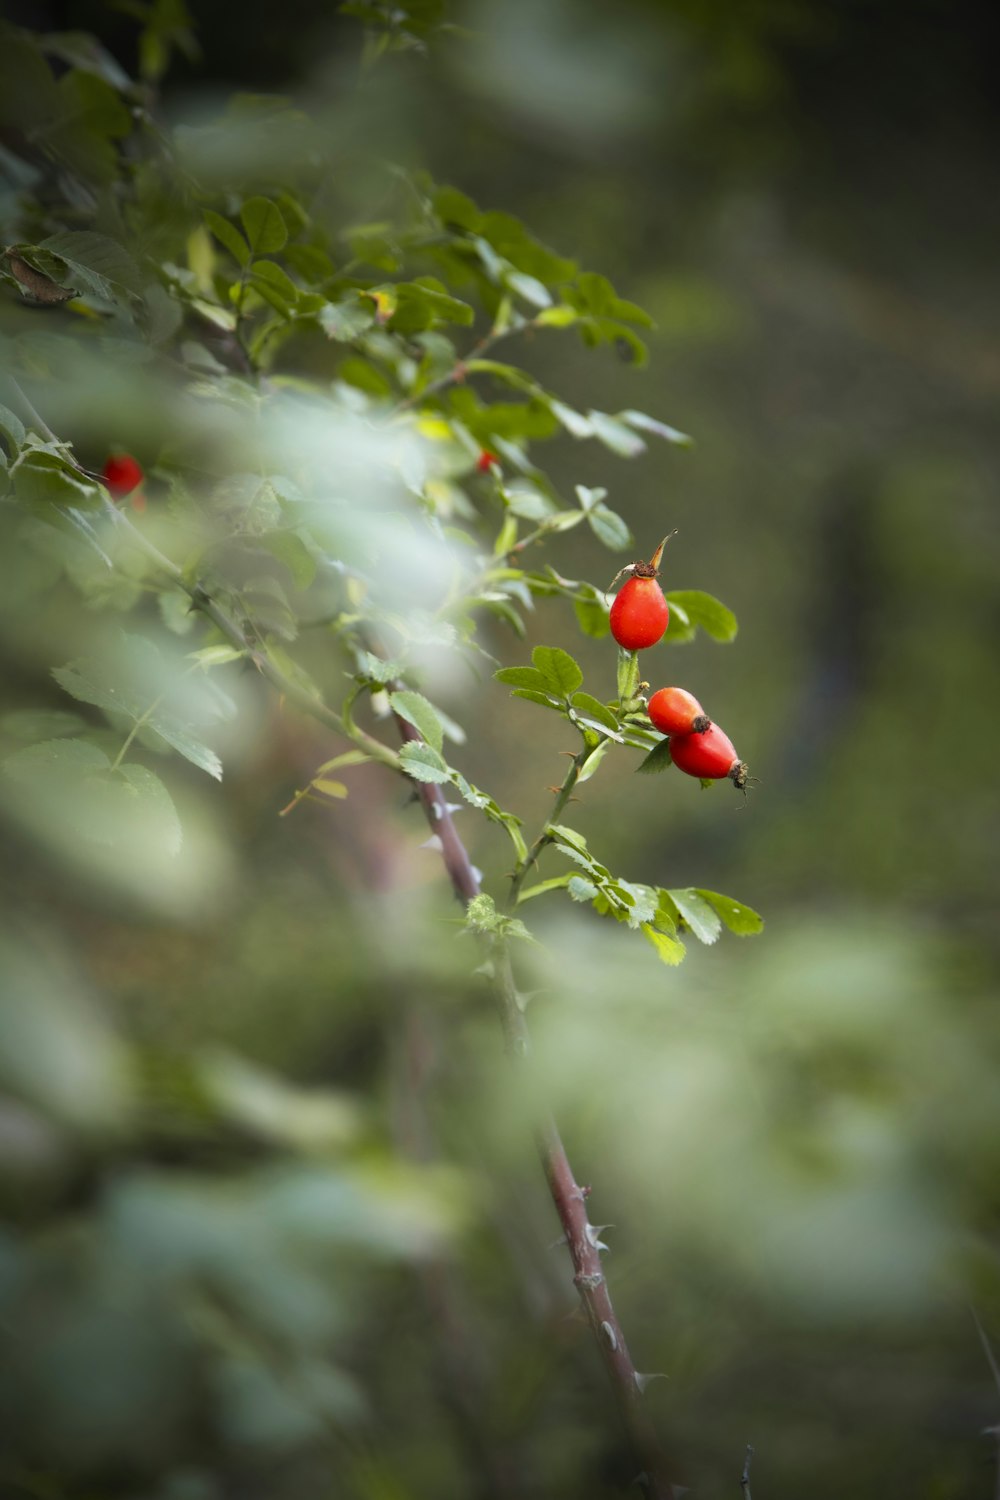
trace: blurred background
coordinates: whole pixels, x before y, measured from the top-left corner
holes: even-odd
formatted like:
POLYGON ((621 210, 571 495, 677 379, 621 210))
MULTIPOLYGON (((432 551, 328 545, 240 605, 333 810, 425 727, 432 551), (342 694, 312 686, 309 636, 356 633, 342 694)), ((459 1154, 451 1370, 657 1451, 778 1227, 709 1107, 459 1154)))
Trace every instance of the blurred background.
MULTIPOLYGON (((628 934, 553 896, 528 911, 546 950, 524 964, 533 1025, 571 1157, 610 1247, 606 1270, 639 1367, 661 1374, 646 1399, 695 1496, 737 1494, 745 1444, 754 1443, 754 1495, 967 1498, 994 1494, 1000 1395, 982 1340, 1000 1342, 996 727, 997 394, 1000 378, 993 10, 966 4, 757 0, 737 6, 508 0, 448 6, 452 28, 358 77, 359 24, 304 0, 231 7, 199 0, 192 18, 202 55, 168 75, 163 109, 176 122, 206 117, 233 89, 293 95, 349 164, 360 145, 521 217, 543 242, 603 273, 656 318, 648 368, 566 338, 539 338, 522 361, 573 406, 647 410, 695 437, 692 449, 654 447, 630 463, 564 435, 538 455, 560 490, 605 484, 645 555, 673 527, 664 584, 716 593, 741 621, 735 642, 660 649, 648 671, 693 690, 762 781, 748 803, 674 774, 639 782, 614 756, 571 812, 600 858, 631 880, 725 890, 764 914, 763 936, 724 939, 669 971, 628 934)), ((186 832, 181 856, 141 880, 110 860, 84 866, 6 806, 0 1127, 0 1447, 3 1494, 61 1497, 575 1496, 624 1491, 632 1477, 576 1300, 487 1000, 418 812, 377 767, 354 771, 347 802, 277 815, 335 744, 240 677, 220 787, 175 760, 169 780, 186 832)), ((443 674, 434 696, 474 733, 455 763, 534 828, 547 812, 569 734, 493 682, 443 674)), ((4 712, 72 708, 48 678, 97 626, 74 594, 7 553, 0 610, 4 712)), ((582 640, 564 603, 539 601, 527 643, 493 627, 490 650, 511 665, 541 641, 574 651, 600 697, 615 691, 609 643, 582 640)), ((35 29, 92 30, 130 67, 135 30, 123 7, 18 4, 12 18, 35 29)), ((566 575, 607 583, 618 564, 575 530, 547 554, 566 575)), ((463 813, 461 828, 494 890, 510 863, 501 836, 463 813)), ((367 185, 347 175, 336 191, 364 213, 367 185)))

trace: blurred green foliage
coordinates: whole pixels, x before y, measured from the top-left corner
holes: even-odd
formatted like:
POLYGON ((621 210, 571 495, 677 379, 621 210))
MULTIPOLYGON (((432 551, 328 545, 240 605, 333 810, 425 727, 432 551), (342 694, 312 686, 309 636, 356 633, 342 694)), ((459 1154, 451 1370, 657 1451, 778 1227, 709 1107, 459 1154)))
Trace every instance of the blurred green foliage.
MULTIPOLYGON (((980 188, 996 136, 980 29, 927 8, 760 3, 715 14, 687 4, 402 6, 387 34, 373 5, 319 21, 308 6, 246 16, 158 1, 141 18, 72 6, 40 57, 33 14, 0 54, 0 240, 7 245, 0 362, 95 474, 112 446, 135 452, 149 472, 144 530, 171 557, 208 554, 214 581, 304 684, 349 685, 328 624, 353 603, 323 557, 377 569, 373 600, 428 699, 449 757, 532 830, 546 817, 571 726, 508 693, 429 627, 452 557, 393 515, 398 470, 423 493, 445 539, 469 522, 465 487, 494 523, 544 528, 559 579, 601 578, 601 544, 650 546, 676 524, 665 583, 719 594, 741 619, 739 641, 649 654, 717 714, 764 783, 747 810, 672 773, 634 779, 635 756, 611 756, 570 817, 602 860, 651 890, 735 890, 769 915, 767 941, 694 950, 678 970, 572 901, 524 909, 543 945, 520 953, 542 1067, 605 1236, 620 1315, 650 1384, 647 1401, 695 1494, 732 1494, 750 1438, 755 1492, 771 1497, 988 1494, 999 1400, 966 1303, 999 1340, 996 969, 992 663, 996 342, 992 200, 980 188), (438 382, 507 298, 529 325, 525 369, 497 362, 446 392, 446 414, 472 441, 428 429, 385 461, 364 435, 365 408, 438 382), (239 373, 241 339, 290 399, 265 436, 239 373), (696 438, 691 449, 628 421, 649 409, 696 438), (505 500, 473 468, 479 444, 501 457, 505 500), (331 393, 309 418, 293 403, 305 381, 331 393), (431 207, 403 246, 394 227, 418 201, 431 207), (252 463, 263 440, 279 484, 262 485, 252 463), (415 236, 445 235, 411 277, 415 236), (545 442, 546 474, 517 457, 545 442)), ((38 444, 2 512, 4 928, 0 1017, 0 1486, 13 1496, 90 1497, 573 1495, 624 1491, 631 1478, 573 1291, 485 990, 417 811, 377 765, 329 769, 333 790, 277 816, 343 746, 276 698, 254 669, 205 639, 185 599, 101 516, 101 491, 58 448, 38 444)), ((598 589, 550 582, 486 600, 475 620, 486 649, 513 666, 540 640, 572 651, 600 705, 613 672, 598 589)), ((475 860, 498 889, 517 850, 468 805, 458 819, 475 860)), ((5 469, 32 423, 0 392, 5 469)), ((538 878, 588 874, 547 852, 538 878)))

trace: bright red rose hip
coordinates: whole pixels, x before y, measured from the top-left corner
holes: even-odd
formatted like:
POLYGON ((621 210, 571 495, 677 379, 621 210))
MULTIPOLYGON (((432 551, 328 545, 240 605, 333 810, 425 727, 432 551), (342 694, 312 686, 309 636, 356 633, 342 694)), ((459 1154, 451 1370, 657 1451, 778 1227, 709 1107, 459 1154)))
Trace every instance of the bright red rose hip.
POLYGON ((668 687, 659 690, 650 697, 647 707, 648 716, 655 727, 663 733, 669 735, 703 734, 711 727, 711 722, 695 697, 684 689, 676 687, 668 687))
MULTIPOLYGON (((108 457, 102 471, 102 477, 113 499, 117 501, 137 491, 144 481, 144 471, 136 459, 127 453, 118 453, 108 457)), ((134 495, 132 503, 134 509, 145 510, 145 500, 141 493, 134 495)))
POLYGON ((705 732, 670 736, 669 744, 671 759, 678 769, 692 776, 707 780, 730 778, 738 789, 745 790, 749 777, 748 765, 740 760, 730 739, 715 723, 705 732))
POLYGON ((668 538, 664 538, 648 562, 638 561, 631 564, 625 571, 631 575, 615 597, 610 610, 610 629, 613 637, 620 647, 632 652, 649 648, 659 642, 666 631, 669 620, 669 607, 657 580, 659 565, 668 538))

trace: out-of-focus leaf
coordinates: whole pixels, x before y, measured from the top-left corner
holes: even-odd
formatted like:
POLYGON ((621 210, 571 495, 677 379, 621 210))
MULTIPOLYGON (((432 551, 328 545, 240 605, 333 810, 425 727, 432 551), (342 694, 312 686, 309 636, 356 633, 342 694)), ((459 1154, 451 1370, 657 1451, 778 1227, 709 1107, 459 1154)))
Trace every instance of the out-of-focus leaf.
POLYGON ((287 229, 280 210, 274 202, 262 196, 255 196, 245 201, 240 210, 240 217, 245 231, 251 254, 254 258, 272 254, 283 249, 288 239, 287 229))
POLYGON ((685 620, 692 627, 700 627, 712 638, 721 642, 727 642, 734 639, 738 631, 738 625, 735 615, 717 599, 703 591, 693 590, 671 591, 666 596, 672 611, 679 606, 685 620))

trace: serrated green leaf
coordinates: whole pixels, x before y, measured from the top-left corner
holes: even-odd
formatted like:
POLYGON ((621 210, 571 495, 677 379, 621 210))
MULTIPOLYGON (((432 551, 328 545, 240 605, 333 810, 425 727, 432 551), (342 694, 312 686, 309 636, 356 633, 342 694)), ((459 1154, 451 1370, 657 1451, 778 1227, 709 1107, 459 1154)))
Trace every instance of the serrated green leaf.
POLYGON ((431 747, 438 752, 442 750, 444 734, 442 722, 432 704, 420 693, 408 690, 401 690, 390 694, 389 701, 393 711, 415 727, 431 747))
POLYGON ((603 505, 599 504, 586 512, 586 519, 594 533, 602 543, 611 550, 621 551, 632 545, 632 535, 627 525, 619 515, 603 505))
POLYGON ((645 924, 642 928, 643 933, 656 951, 660 959, 669 966, 677 966, 684 958, 686 951, 684 944, 675 937, 659 931, 649 924, 645 924))
POLYGON ((108 236, 88 230, 60 231, 40 242, 37 248, 59 258, 66 263, 76 290, 104 299, 121 300, 121 293, 142 294, 143 275, 136 262, 120 243, 108 236))
POLYGON ((699 590, 673 591, 666 596, 671 609, 679 606, 692 627, 701 627, 712 639, 722 642, 733 641, 738 631, 738 624, 735 615, 714 596, 699 590))
POLYGON ((46 507, 55 505, 64 511, 70 508, 95 508, 101 503, 102 492, 99 486, 78 472, 67 457, 45 449, 23 449, 11 472, 15 495, 22 503, 46 507))
POLYGON ((519 666, 500 669, 494 673, 494 679, 509 686, 531 689, 535 691, 544 692, 548 685, 548 677, 535 667, 519 666))
POLYGON ((587 853, 587 841, 585 836, 567 825, 557 824, 548 824, 546 832, 554 837, 557 842, 575 849, 583 853, 587 853))
POLYGON ((579 688, 583 680, 583 671, 570 654, 558 647, 537 646, 532 653, 532 662, 545 680, 546 687, 560 696, 567 696, 579 688))
POLYGON ((617 718, 613 711, 603 703, 587 692, 577 691, 572 696, 572 706, 613 731, 617 731, 619 727, 617 718))
POLYGON ((452 780, 452 773, 441 755, 429 744, 408 741, 403 747, 400 753, 400 759, 406 773, 417 781, 443 784, 452 780))
POLYGON ((216 239, 230 252, 241 267, 246 267, 252 258, 250 248, 240 231, 231 222, 212 210, 204 209, 203 214, 204 222, 216 239))
POLYGON ((699 890, 691 888, 671 889, 665 892, 672 902, 678 913, 697 939, 705 944, 710 945, 715 943, 721 931, 721 920, 713 905, 708 902, 699 890))
POLYGON ((729 930, 740 936, 756 934, 763 930, 764 924, 763 918, 754 910, 730 897, 702 888, 696 888, 695 894, 702 898, 712 906, 729 930))
POLYGON ((240 210, 240 216, 252 256, 269 255, 281 250, 287 242, 287 229, 280 209, 270 200, 261 196, 255 196, 245 201, 240 210))
POLYGON ((655 774, 670 768, 673 764, 669 748, 669 739, 664 739, 657 743, 653 748, 636 768, 637 773, 650 774, 655 774))

